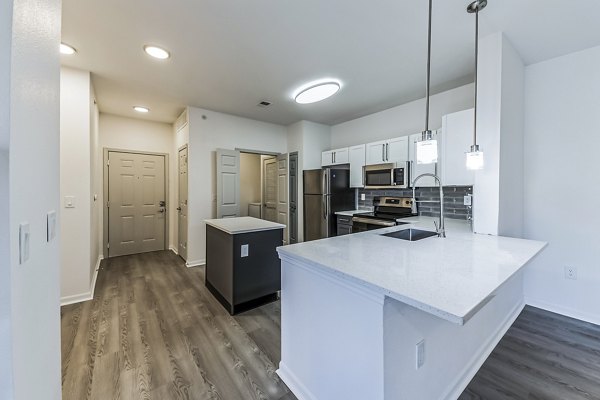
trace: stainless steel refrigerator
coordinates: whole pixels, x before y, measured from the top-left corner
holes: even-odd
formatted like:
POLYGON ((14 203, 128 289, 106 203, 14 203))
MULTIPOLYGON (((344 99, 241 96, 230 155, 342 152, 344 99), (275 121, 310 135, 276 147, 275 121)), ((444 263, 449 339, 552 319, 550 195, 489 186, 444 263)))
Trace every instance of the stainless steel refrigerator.
POLYGON ((354 190, 350 188, 349 175, 349 170, 343 169, 326 168, 317 170, 307 170, 303 171, 304 217, 304 240, 308 241, 335 236, 337 228, 336 225, 337 220, 334 213, 338 211, 351 210, 355 208, 355 197, 354 190))

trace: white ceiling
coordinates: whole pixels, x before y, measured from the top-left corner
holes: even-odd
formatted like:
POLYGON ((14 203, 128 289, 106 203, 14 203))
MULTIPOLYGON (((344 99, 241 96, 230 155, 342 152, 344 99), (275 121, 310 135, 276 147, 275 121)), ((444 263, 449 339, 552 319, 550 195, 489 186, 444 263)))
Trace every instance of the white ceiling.
MULTIPOLYGON (((189 105, 285 125, 304 119, 329 124, 339 123, 423 97, 424 91, 426 44, 426 0, 307 0, 297 1, 275 0, 63 0, 63 41, 77 47, 76 56, 62 56, 64 65, 90 70, 101 111, 120 115, 140 117, 132 111, 133 104, 151 107, 151 113, 143 118, 172 123, 185 106, 189 105), (336 77, 342 81, 344 88, 335 96, 322 102, 310 105, 296 105, 290 95, 297 86, 322 77, 336 77), (149 58, 141 51, 144 44, 156 44, 166 48, 173 54, 170 60, 160 61, 149 58), (267 109, 256 106, 263 99, 274 104, 267 109)), ((489 0, 489 5, 481 15, 481 35, 502 30, 528 64, 537 62, 600 44, 600 31, 597 19, 600 14, 600 0, 489 0)), ((434 0, 434 15, 432 83, 436 92, 472 81, 474 34, 474 17, 464 11, 469 0, 434 0)))

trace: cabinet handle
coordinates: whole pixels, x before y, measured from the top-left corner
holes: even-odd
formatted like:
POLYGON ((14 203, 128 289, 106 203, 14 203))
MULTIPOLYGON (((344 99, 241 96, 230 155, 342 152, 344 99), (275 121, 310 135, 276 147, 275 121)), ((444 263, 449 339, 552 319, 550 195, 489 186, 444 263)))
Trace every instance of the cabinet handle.
POLYGON ((389 161, 389 144, 386 143, 386 161, 389 161))
POLYGON ((385 161, 385 144, 382 144, 382 161, 385 161))

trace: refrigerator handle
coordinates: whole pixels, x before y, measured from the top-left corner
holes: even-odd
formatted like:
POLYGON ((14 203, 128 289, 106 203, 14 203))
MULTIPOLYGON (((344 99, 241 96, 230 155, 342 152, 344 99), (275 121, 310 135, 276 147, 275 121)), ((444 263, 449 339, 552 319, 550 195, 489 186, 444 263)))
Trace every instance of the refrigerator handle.
POLYGON ((326 220, 327 218, 328 213, 327 210, 327 204, 326 200, 327 196, 322 196, 323 210, 323 219, 326 220))

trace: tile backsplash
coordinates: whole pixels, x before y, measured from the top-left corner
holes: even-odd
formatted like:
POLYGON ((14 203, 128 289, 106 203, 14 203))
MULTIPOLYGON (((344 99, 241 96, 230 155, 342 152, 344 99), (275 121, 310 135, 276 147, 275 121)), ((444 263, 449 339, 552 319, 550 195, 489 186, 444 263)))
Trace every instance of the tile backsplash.
MULTIPOLYGON (((444 205, 445 217, 457 219, 468 219, 472 214, 472 206, 464 206, 464 196, 474 193, 472 186, 448 186, 444 188, 444 205)), ((426 187, 424 188, 417 188, 416 193, 417 201, 434 201, 437 203, 422 203, 418 204, 419 215, 430 216, 438 216, 440 211, 439 202, 439 187, 426 187)), ((373 207, 373 197, 381 196, 412 197, 412 189, 399 189, 375 190, 357 189, 358 203, 358 208, 373 207), (361 194, 365 194, 365 200, 361 200, 361 194)))

